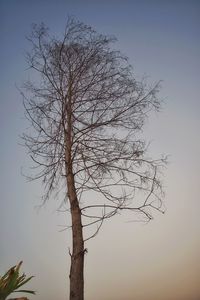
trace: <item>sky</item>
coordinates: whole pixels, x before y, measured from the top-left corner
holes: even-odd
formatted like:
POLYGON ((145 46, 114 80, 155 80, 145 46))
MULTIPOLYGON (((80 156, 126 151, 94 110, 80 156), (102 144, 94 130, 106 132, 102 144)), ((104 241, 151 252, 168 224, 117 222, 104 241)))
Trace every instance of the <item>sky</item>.
POLYGON ((70 219, 67 214, 58 212, 59 201, 52 199, 41 209, 36 208, 41 202, 42 188, 39 182, 27 182, 22 173, 28 171, 30 161, 25 149, 20 144, 20 136, 28 126, 24 113, 21 97, 18 88, 28 76, 25 55, 29 45, 25 37, 30 33, 31 24, 44 22, 53 34, 62 34, 67 18, 72 15, 102 33, 115 35, 118 40, 116 47, 129 57, 129 61, 133 65, 136 78, 140 79, 146 76, 150 84, 162 80, 162 88, 159 94, 164 103, 160 113, 152 115, 147 122, 142 136, 151 142, 150 153, 154 157, 164 154, 169 154, 169 163, 164 173, 165 205, 167 212, 163 215, 155 213, 154 220, 147 224, 133 222, 130 215, 117 216, 105 223, 97 237, 87 243, 88 252, 85 264, 85 300, 195 300, 200 299, 200 264, 199 260, 200 240, 200 223, 199 216, 200 204, 199 191, 200 157, 200 141, 199 137, 200 121, 199 115, 200 111, 200 2, 193 0, 188 1, 170 0, 95 1, 83 0, 47 0, 0 0, 0 7, 0 142, 0 274, 23 259, 23 272, 36 277, 26 286, 37 291, 36 296, 29 296, 31 300, 68 299, 70 258, 67 251, 71 244, 71 231, 62 230, 70 219))

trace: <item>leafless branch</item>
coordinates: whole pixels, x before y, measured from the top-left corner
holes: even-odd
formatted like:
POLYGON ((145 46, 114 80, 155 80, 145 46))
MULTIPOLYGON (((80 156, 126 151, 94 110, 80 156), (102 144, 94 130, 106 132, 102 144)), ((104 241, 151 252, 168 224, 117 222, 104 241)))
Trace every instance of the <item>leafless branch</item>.
POLYGON ((82 225, 84 229, 90 226, 97 226, 94 234, 86 239, 96 236, 104 221, 122 211, 141 212, 149 221, 152 217, 151 209, 162 211, 162 185, 160 181, 161 171, 166 162, 166 158, 156 159, 148 158, 148 151, 146 143, 141 139, 140 134, 147 116, 151 110, 159 110, 160 102, 157 96, 160 84, 159 82, 149 89, 144 82, 137 82, 133 75, 132 69, 127 60, 119 51, 112 50, 110 46, 116 39, 98 34, 89 27, 77 21, 70 19, 66 26, 62 41, 50 36, 48 30, 43 23, 39 26, 34 25, 32 34, 28 39, 31 43, 32 49, 27 55, 27 60, 30 69, 40 75, 40 79, 35 83, 29 81, 24 84, 25 91, 22 92, 26 116, 32 127, 22 138, 33 162, 39 171, 32 179, 42 179, 46 189, 45 202, 49 196, 63 185, 66 189, 66 197, 68 197, 68 188, 66 180, 69 172, 73 172, 73 179, 82 217, 89 221, 82 225), (90 192, 96 195, 92 202, 87 198, 90 192), (143 193, 142 200, 138 201, 138 196, 143 193))

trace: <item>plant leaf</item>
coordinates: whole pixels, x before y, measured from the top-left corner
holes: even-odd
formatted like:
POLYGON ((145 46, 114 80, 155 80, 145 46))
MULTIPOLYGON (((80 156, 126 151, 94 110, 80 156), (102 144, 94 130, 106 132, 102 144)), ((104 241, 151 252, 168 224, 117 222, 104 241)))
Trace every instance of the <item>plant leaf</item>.
POLYGON ((21 292, 33 294, 35 295, 36 294, 35 291, 27 290, 18 290, 14 292, 21 292))
POLYGON ((35 277, 33 276, 30 277, 24 280, 19 284, 17 285, 16 289, 17 289, 28 282, 29 281, 33 278, 35 277))

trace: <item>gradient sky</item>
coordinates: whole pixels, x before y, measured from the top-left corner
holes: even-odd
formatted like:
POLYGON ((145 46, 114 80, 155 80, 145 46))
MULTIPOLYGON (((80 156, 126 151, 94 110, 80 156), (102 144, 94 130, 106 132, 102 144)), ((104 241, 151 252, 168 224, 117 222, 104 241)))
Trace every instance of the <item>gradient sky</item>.
POLYGON ((35 182, 27 183, 21 172, 22 165, 26 171, 29 161, 25 149, 19 145, 19 136, 28 126, 23 115, 22 100, 16 87, 21 85, 27 77, 26 65, 24 55, 29 46, 25 37, 30 31, 31 23, 45 22, 50 28, 52 33, 59 34, 63 31, 68 15, 72 15, 95 28, 99 33, 114 34, 118 39, 116 47, 129 57, 137 79, 147 76, 150 83, 163 80, 160 96, 165 102, 162 112, 151 117, 145 127, 144 136, 152 142, 150 150, 153 157, 163 153, 170 154, 168 167, 164 178, 166 215, 155 215, 154 220, 147 225, 133 222, 130 215, 119 216, 105 223, 102 230, 96 238, 88 242, 85 271, 85 300, 200 300, 200 229, 199 213, 200 209, 200 138, 200 115, 200 1, 152 0, 113 1, 63 0, 0 0, 0 89, 1 93, 0 104, 0 232, 1 239, 0 252, 0 272, 2 273, 20 260, 24 260, 24 272, 36 276, 28 286, 37 291, 37 295, 29 298, 37 300, 66 300, 69 292, 68 274, 70 261, 68 253, 71 238, 70 231, 60 232, 69 217, 63 213, 55 212, 59 204, 52 199, 39 211, 34 207, 39 204, 42 191, 40 184, 35 182))

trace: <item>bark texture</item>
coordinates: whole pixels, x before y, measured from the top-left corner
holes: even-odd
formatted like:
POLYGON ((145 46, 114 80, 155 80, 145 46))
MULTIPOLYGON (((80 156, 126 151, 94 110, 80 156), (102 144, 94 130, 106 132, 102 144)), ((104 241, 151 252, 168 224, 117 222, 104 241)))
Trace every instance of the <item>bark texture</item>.
POLYGON ((64 122, 63 126, 65 129, 65 164, 67 179, 67 183, 68 197, 70 204, 71 213, 72 233, 72 244, 71 265, 69 279, 70 277, 70 300, 84 300, 84 249, 83 230, 81 216, 81 211, 79 206, 79 202, 77 196, 74 177, 73 170, 72 148, 73 140, 73 136, 72 123, 73 125, 71 102, 71 89, 69 89, 69 94, 68 101, 66 104, 66 111, 65 115, 67 116, 66 124, 64 118, 64 122))
POLYGON ((73 247, 71 257, 70 279, 70 300, 84 300, 84 245, 82 228, 81 217, 81 213, 78 202, 75 189, 73 174, 71 172, 67 177, 68 195, 70 202, 71 209, 72 227, 73 247))

